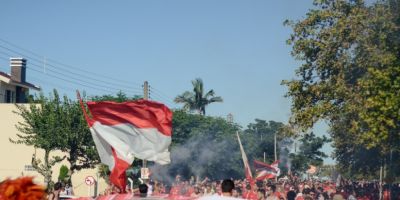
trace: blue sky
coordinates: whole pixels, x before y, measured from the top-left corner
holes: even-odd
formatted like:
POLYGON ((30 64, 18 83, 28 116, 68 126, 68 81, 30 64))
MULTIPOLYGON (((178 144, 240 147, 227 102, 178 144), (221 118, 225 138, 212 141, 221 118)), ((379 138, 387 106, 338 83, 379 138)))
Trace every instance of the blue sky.
MULTIPOLYGON (((142 82, 147 80, 152 88, 151 95, 153 99, 164 102, 171 107, 180 107, 172 102, 173 98, 184 91, 191 89, 191 80, 199 77, 203 79, 206 89, 214 89, 217 95, 223 96, 224 103, 210 105, 207 110, 208 115, 225 117, 229 113, 233 113, 235 122, 245 126, 256 118, 286 122, 290 115, 290 101, 284 97, 286 87, 279 85, 283 79, 290 79, 294 77, 294 71, 300 64, 290 56, 291 47, 284 43, 291 32, 290 28, 283 26, 284 19, 301 19, 312 6, 312 0, 278 0, 274 1, 260 0, 213 0, 191 1, 186 0, 116 1, 17 1, 1 1, 0 6, 0 71, 9 72, 8 55, 29 57, 27 80, 41 86, 46 94, 54 87, 73 98, 75 89, 84 90, 90 95, 108 94, 124 85, 122 90, 130 95, 140 94, 142 82), (3 41, 9 42, 32 52, 27 52, 3 41), (96 86, 96 89, 86 87, 82 84, 96 86), (79 86, 72 82, 86 81, 79 86), (54 71, 57 76, 69 81, 54 78, 54 71), (53 62, 54 60, 69 66, 53 62)), ((315 132, 322 134, 325 130, 325 125, 319 125, 315 132)))

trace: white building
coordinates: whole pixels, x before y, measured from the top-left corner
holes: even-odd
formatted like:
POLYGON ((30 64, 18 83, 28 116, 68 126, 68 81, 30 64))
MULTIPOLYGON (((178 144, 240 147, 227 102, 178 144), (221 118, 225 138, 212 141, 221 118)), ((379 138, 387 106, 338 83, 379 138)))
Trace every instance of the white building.
POLYGON ((29 94, 29 90, 35 90, 39 91, 40 87, 34 85, 26 81, 26 59, 22 58, 10 58, 11 75, 0 71, 0 103, 27 103, 27 98, 29 94))

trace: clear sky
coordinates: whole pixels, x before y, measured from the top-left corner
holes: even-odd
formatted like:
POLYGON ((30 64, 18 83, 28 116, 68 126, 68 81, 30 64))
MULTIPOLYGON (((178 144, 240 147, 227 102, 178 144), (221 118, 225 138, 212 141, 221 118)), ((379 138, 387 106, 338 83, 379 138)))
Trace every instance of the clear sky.
MULTIPOLYGON (((115 89, 120 89, 129 95, 140 94, 143 81, 147 80, 152 88, 151 97, 174 108, 179 106, 172 102, 174 97, 191 88, 191 80, 199 77, 203 79, 206 89, 214 89, 216 94, 223 97, 224 102, 210 105, 207 110, 208 115, 225 117, 229 113, 234 114, 234 120, 244 127, 256 118, 286 122, 290 115, 290 101, 284 97, 286 87, 279 85, 283 79, 290 79, 294 77, 294 71, 300 64, 290 56, 291 47, 285 44, 291 30, 283 25, 284 19, 301 19, 312 6, 312 0, 195 0, 88 1, 75 0, 65 1, 29 1, 15 0, 0 2, 0 71, 9 72, 8 55, 28 57, 27 80, 42 87, 46 94, 54 87, 73 98, 75 89, 84 90, 90 95, 115 93, 115 89), (7 43, 8 41, 31 52, 27 52, 7 43), (82 85, 92 85, 90 88, 82 85)), ((326 128, 322 125, 315 131, 322 134, 326 128)))

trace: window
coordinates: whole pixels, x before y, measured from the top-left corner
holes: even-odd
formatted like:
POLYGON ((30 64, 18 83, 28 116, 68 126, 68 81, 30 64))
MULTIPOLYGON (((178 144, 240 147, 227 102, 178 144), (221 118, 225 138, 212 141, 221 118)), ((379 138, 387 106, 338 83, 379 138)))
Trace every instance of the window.
POLYGON ((10 90, 6 90, 5 97, 4 101, 6 102, 4 103, 11 103, 11 91, 10 90))
POLYGON ((11 103, 15 103, 16 101, 16 94, 13 90, 11 93, 11 103))

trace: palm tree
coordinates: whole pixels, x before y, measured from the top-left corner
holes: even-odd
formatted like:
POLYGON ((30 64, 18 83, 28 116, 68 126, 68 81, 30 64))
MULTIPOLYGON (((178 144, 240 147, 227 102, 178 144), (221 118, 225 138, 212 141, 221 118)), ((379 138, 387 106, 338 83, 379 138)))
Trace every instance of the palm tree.
POLYGON ((195 110, 200 113, 200 114, 205 115, 205 107, 211 103, 218 102, 223 102, 223 99, 219 96, 214 96, 215 94, 216 93, 212 90, 208 91, 204 96, 204 93, 203 82, 201 78, 196 79, 192 81, 193 88, 193 92, 187 91, 186 91, 182 94, 177 96, 174 100, 177 103, 182 103, 184 104, 183 109, 192 111, 195 110))

